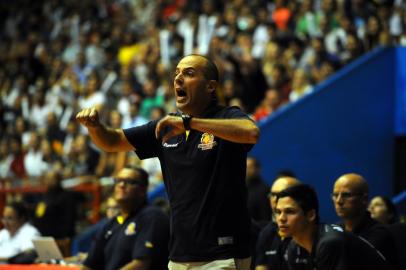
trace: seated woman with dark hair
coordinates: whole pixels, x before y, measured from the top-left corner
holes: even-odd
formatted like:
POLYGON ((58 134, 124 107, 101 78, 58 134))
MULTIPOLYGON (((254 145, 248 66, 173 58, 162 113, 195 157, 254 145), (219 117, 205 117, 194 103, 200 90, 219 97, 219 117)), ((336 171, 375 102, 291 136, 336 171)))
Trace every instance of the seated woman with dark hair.
POLYGON ((32 241, 32 240, 40 235, 39 231, 27 221, 28 215, 26 207, 21 202, 13 202, 6 205, 3 212, 2 221, 4 227, 0 232, 0 262, 14 262, 18 263, 29 262, 33 262, 35 258, 35 254, 32 252, 34 247, 32 241))
POLYGON ((368 209, 371 214, 371 217, 380 223, 388 225, 391 224, 398 222, 398 216, 396 208, 392 201, 388 198, 383 196, 375 196, 370 202, 368 209))
POLYGON ((406 249, 404 245, 406 241, 406 224, 400 223, 396 207, 392 201, 388 198, 384 196, 375 196, 370 202, 368 209, 371 213, 371 217, 381 223, 387 225, 390 232, 394 241, 396 247, 397 267, 394 269, 406 269, 406 249))

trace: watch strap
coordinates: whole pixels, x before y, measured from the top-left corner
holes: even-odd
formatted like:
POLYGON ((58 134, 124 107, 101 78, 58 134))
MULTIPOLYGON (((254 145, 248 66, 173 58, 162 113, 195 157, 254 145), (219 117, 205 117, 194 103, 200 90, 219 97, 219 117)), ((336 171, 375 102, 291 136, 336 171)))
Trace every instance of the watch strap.
POLYGON ((191 129, 190 124, 192 117, 192 116, 184 114, 181 115, 181 116, 185 130, 189 131, 191 129))

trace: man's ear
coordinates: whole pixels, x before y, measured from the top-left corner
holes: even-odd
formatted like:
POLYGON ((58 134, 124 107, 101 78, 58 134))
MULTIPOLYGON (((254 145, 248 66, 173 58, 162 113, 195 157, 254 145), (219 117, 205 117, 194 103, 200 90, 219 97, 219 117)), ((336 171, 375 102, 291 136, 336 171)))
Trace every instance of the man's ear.
POLYGON ((210 93, 212 93, 217 89, 218 83, 218 82, 214 80, 210 80, 207 85, 207 88, 210 93))
POLYGON ((316 220, 316 212, 313 208, 312 210, 310 210, 306 213, 306 217, 308 221, 314 223, 316 220))

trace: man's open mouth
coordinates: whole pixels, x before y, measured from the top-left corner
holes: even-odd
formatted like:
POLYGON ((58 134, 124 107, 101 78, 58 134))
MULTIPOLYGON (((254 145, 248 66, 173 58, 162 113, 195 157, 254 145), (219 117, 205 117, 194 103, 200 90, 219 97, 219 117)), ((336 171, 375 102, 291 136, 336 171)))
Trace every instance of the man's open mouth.
POLYGON ((181 89, 177 89, 176 92, 178 97, 186 97, 187 93, 183 90, 181 89))

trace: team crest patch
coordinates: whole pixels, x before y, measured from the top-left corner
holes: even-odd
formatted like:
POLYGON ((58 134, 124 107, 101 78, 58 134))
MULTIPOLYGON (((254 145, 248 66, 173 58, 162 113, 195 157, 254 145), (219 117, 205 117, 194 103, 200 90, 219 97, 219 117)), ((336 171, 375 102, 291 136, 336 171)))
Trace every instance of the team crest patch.
POLYGON ((152 248, 155 246, 151 243, 153 242, 147 241, 145 243, 145 247, 148 248, 152 248))
POLYGON ((198 146, 199 149, 204 150, 209 150, 213 148, 213 147, 217 145, 217 143, 218 142, 214 141, 214 135, 207 133, 203 133, 201 138, 200 141, 201 142, 198 146))
POLYGON ((131 222, 131 223, 127 225, 127 227, 125 231, 125 235, 134 235, 136 232, 136 224, 135 222, 131 222))

